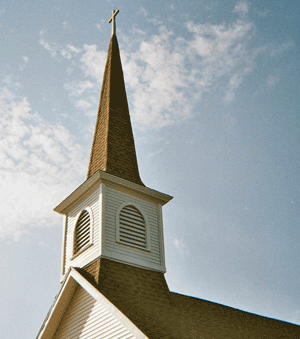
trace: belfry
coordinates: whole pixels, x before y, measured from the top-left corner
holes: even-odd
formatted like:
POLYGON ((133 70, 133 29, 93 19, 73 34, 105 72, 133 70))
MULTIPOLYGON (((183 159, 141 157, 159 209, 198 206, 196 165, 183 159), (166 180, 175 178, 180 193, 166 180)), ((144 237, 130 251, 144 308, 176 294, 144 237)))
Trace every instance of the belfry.
POLYGON ((145 186, 140 178, 121 62, 119 47, 116 35, 115 18, 119 11, 113 11, 111 19, 112 33, 108 50, 93 141, 91 149, 87 178, 79 187, 57 206, 54 210, 64 216, 63 245, 61 271, 61 287, 38 334, 37 339, 82 338, 86 339, 105 338, 125 339, 130 338, 179 338, 219 339, 234 338, 300 338, 300 327, 286 323, 252 314, 207 301, 171 292, 165 279, 166 272, 163 229, 162 206, 172 200, 171 196, 145 186))

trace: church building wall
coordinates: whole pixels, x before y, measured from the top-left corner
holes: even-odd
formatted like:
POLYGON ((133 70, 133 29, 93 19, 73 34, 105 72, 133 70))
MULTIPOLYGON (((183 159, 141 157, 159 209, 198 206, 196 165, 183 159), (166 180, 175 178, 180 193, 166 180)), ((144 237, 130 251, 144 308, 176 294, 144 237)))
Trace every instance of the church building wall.
POLYGON ((102 253, 106 256, 112 258, 137 265, 142 266, 161 271, 165 271, 163 240, 161 213, 161 205, 132 192, 124 192, 112 187, 106 186, 105 190, 104 211, 105 209, 103 224, 104 224, 103 233, 104 240, 102 253), (117 242, 117 224, 118 212, 122 206, 127 204, 132 204, 140 210, 146 221, 147 235, 149 238, 149 249, 145 250, 134 248, 117 242))
POLYGON ((80 286, 78 286, 74 295, 67 309, 55 334, 53 339, 64 339, 71 338, 90 339, 105 338, 126 339, 135 338, 133 334, 109 311, 98 301, 96 300, 80 286))
POLYGON ((64 256, 64 263, 65 268, 63 274, 65 274, 70 266, 77 267, 81 267, 95 258, 99 255, 100 234, 99 230, 100 218, 100 214, 99 197, 100 191, 99 186, 91 195, 87 196, 83 196, 80 200, 76 202, 76 206, 69 212, 66 218, 66 240, 65 242, 66 246, 64 256), (82 252, 77 255, 73 255, 74 233, 77 219, 80 212, 86 208, 91 214, 91 241, 92 245, 82 252))

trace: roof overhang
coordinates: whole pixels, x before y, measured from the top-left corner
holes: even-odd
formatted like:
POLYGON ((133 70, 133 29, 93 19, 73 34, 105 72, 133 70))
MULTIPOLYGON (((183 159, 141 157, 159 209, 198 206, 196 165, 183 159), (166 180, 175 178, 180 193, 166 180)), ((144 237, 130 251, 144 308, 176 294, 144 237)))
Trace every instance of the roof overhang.
POLYGON ((65 199, 58 206, 54 208, 54 211, 63 214, 67 214, 70 206, 78 199, 93 187, 102 183, 109 183, 114 185, 121 186, 132 191, 150 198, 155 200, 161 204, 164 205, 170 201, 173 197, 150 188, 139 185, 127 180, 118 177, 99 170, 93 176, 88 179, 82 184, 65 199))

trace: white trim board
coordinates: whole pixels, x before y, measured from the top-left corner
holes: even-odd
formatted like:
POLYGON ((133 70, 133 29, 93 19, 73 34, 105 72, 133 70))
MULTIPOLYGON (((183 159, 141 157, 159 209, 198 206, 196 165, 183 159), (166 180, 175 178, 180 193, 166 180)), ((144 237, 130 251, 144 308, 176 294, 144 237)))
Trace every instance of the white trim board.
POLYGON ((121 178, 115 176, 99 170, 91 177, 82 184, 74 191, 63 201, 53 210, 61 214, 67 214, 70 208, 75 202, 78 199, 95 185, 102 183, 109 183, 118 185, 140 194, 151 198, 157 200, 157 203, 164 205, 172 199, 172 196, 168 195, 147 187, 142 186, 121 178))

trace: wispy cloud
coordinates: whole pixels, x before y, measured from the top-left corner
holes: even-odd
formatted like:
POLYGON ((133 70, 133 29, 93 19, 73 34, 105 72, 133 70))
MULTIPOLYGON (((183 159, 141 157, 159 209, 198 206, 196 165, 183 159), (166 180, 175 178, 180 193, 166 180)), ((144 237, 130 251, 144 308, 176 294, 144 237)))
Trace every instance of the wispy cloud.
POLYGON ((69 45, 66 46, 66 48, 60 48, 60 54, 65 58, 69 60, 70 59, 75 55, 73 54, 77 54, 81 52, 81 49, 77 48, 76 47, 69 44, 69 45))
POLYGON ((57 51, 59 48, 57 44, 53 43, 51 44, 44 39, 45 38, 40 38, 39 42, 41 46, 43 46, 50 54, 53 58, 57 59, 57 51))
POLYGON ((23 71, 29 62, 29 57, 25 56, 22 57, 23 62, 20 66, 20 71, 23 71))
MULTIPOLYGON (((130 90, 131 114, 134 123, 139 129, 160 128, 184 120, 197 113, 194 108, 211 95, 222 103, 229 103, 235 100, 235 95, 247 76, 255 70, 257 59, 261 54, 272 56, 282 53, 293 46, 293 42, 288 42, 276 48, 270 44, 254 46, 253 41, 255 34, 255 25, 246 17, 250 7, 249 2, 243 1, 237 4, 233 10, 238 16, 236 20, 229 23, 215 24, 208 23, 202 24, 196 24, 191 21, 182 23, 186 31, 184 37, 176 35, 172 30, 166 28, 162 23, 151 23, 157 27, 157 33, 150 36, 144 31, 142 42, 138 41, 140 33, 133 43, 137 48, 133 51, 130 44, 125 44, 121 49, 121 56, 127 89, 130 90)), ((64 54, 65 58, 69 58, 69 53, 77 57, 76 62, 81 69, 86 80, 77 80, 65 85, 71 96, 77 96, 76 107, 86 108, 91 102, 87 95, 89 89, 98 88, 102 80, 107 51, 98 50, 96 45, 84 45, 82 49, 76 48, 59 48, 60 52, 67 50, 64 54)), ((149 13, 142 8, 141 13, 148 19, 149 13)))
POLYGON ((84 54, 83 54, 81 59, 82 65, 84 71, 87 76, 90 76, 100 82, 102 81, 103 74, 104 70, 105 60, 106 62, 107 52, 105 51, 98 51, 96 45, 84 45, 84 54))
POLYGON ((103 19, 102 18, 100 23, 96 23, 95 26, 95 27, 98 29, 96 30, 103 31, 103 28, 106 23, 107 22, 103 19))
POLYGON ((68 91, 70 96, 79 96, 85 92, 86 90, 91 89, 96 85, 90 81, 80 81, 77 83, 68 83, 64 86, 68 91))
MULTIPOLYGON (((135 124, 141 129, 150 128, 159 128, 189 117, 195 105, 201 99, 203 94, 216 91, 221 91, 223 100, 229 102, 234 100, 235 92, 243 81, 246 75, 253 71, 255 64, 255 59, 259 53, 249 47, 249 43, 254 33, 254 24, 240 18, 234 22, 229 24, 214 25, 210 23, 198 25, 190 21, 184 24, 189 37, 183 39, 161 25, 158 30, 158 34, 149 37, 145 36, 135 52, 122 49, 121 54, 125 80, 132 92, 133 105, 132 118, 135 124)), ((96 45, 84 45, 81 61, 85 75, 92 81, 101 82, 106 58, 106 51, 98 51, 96 45)), ((83 94, 79 89, 81 85, 79 81, 78 84, 66 85, 67 89, 77 95, 83 94)), ((246 3, 241 3, 239 11, 246 11, 246 3)), ((144 15, 148 16, 147 11, 142 11, 144 15)))
POLYGON ((293 48, 295 45, 296 44, 292 41, 288 41, 276 47, 273 47, 271 51, 271 57, 273 57, 279 55, 283 53, 287 50, 293 48))
POLYGON ((175 238, 173 242, 173 246, 175 246, 181 253, 185 254, 189 254, 189 250, 186 247, 186 246, 183 241, 177 238, 175 238))
POLYGON ((254 7, 254 11, 258 16, 263 17, 267 16, 267 15, 269 12, 269 10, 264 11, 260 11, 255 8, 254 7))
POLYGON ((236 13, 242 16, 245 16, 249 11, 250 5, 249 3, 245 1, 242 1, 238 3, 235 7, 233 11, 233 13, 236 13))
POLYGON ((66 59, 70 60, 73 56, 81 52, 81 49, 69 44, 67 46, 63 47, 58 44, 55 42, 51 42, 51 43, 44 38, 44 36, 46 32, 44 31, 40 31, 40 37, 39 41, 40 45, 44 47, 50 54, 52 57, 58 61, 60 61, 60 56, 61 56, 66 59))
POLYGON ((0 203, 1 207, 0 214, 1 219, 0 232, 0 237, 10 236, 17 240, 30 226, 41 227, 54 224, 58 222, 51 209, 60 201, 56 200, 70 193, 70 188, 84 175, 83 156, 80 146, 74 142, 73 138, 69 131, 61 125, 52 125, 42 119, 37 113, 33 113, 27 98, 23 97, 17 97, 9 88, 5 87, 0 89, 0 179, 0 191, 6 193, 0 195, 0 203))

